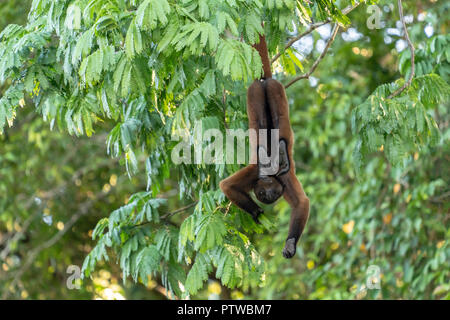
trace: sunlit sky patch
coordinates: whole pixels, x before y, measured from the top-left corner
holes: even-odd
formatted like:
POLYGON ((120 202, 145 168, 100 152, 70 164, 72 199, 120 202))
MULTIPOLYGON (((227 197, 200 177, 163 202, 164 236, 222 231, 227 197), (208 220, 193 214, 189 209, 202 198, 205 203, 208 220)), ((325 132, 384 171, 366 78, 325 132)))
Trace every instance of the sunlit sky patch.
POLYGON ((347 31, 342 33, 342 37, 344 41, 349 42, 357 41, 363 37, 363 34, 358 32, 356 28, 350 27, 347 31))
POLYGON ((316 51, 320 53, 323 51, 326 45, 326 42, 324 40, 320 39, 318 40, 317 41, 315 47, 316 51))
MULTIPOLYGON (((319 53, 323 51, 326 45, 326 41, 330 38, 332 30, 332 24, 327 24, 317 28, 316 30, 321 37, 316 42, 311 34, 302 38, 293 44, 295 54, 302 62, 313 50, 319 53)), ((387 44, 395 43, 395 48, 399 53, 409 46, 403 38, 403 23, 399 20, 395 22, 395 27, 386 28, 386 22, 381 20, 380 25, 381 29, 384 29, 384 42, 387 44)), ((364 35, 354 27, 350 27, 345 31, 341 33, 342 39, 347 42, 352 42, 360 40, 364 35)), ((417 18, 410 14, 404 17, 407 24, 413 23, 415 19, 418 21, 424 21, 426 17, 426 12, 422 12, 418 14, 417 18)), ((425 34, 428 38, 434 35, 434 27, 429 23, 424 29, 425 34)), ((317 79, 310 78, 310 85, 313 87, 317 85, 317 79)), ((393 10, 393 6, 384 6, 383 11, 388 12, 393 10)))
POLYGON ((387 35, 385 36, 384 37, 384 42, 387 44, 389 44, 393 42, 393 41, 392 37, 391 37, 387 35))
POLYGON ((318 83, 318 79, 315 77, 311 76, 309 79, 310 86, 312 87, 316 87, 318 83))
POLYGON ((331 33, 331 25, 329 24, 325 24, 327 25, 320 26, 320 27, 316 29, 322 39, 328 39, 330 37, 331 33))
POLYGON ((434 33, 434 29, 432 25, 427 25, 424 29, 424 31, 426 35, 428 38, 432 36, 434 33))
POLYGON ((424 21, 426 16, 426 12, 422 12, 418 14, 418 21, 424 21))
POLYGON ((401 36, 402 32, 402 30, 397 28, 388 28, 387 27, 386 32, 388 35, 397 36, 401 36))
POLYGON ((297 51, 306 56, 307 55, 312 51, 313 47, 313 37, 310 35, 309 35, 302 38, 293 45, 293 46, 297 51))
POLYGON ((52 220, 53 222, 52 215, 43 215, 42 219, 44 223, 46 223, 48 225, 52 225, 52 220))
POLYGON ((400 39, 396 41, 395 46, 397 51, 400 52, 404 50, 407 46, 407 42, 404 40, 400 39))
POLYGON ((414 19, 414 16, 411 14, 409 15, 404 16, 405 22, 407 24, 413 23, 414 19))

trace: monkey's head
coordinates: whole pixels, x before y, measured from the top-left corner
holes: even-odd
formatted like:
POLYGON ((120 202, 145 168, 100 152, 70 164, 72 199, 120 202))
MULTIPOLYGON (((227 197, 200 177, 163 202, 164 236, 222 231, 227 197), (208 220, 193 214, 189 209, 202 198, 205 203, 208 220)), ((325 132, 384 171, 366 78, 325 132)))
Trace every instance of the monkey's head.
POLYGON ((284 190, 283 191, 283 187, 278 180, 273 177, 268 176, 266 177, 262 177, 258 179, 254 187, 254 192, 257 199, 262 202, 266 204, 270 204, 275 202, 282 194, 284 190))

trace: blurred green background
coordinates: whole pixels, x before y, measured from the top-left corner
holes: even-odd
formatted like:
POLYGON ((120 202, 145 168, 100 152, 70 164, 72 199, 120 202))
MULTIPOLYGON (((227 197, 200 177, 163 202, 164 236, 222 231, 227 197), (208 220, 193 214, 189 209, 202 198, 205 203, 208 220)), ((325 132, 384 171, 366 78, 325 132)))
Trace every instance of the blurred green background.
MULTIPOLYGON (((363 102, 378 85, 399 78, 397 67, 399 52, 405 48, 398 36, 385 34, 386 28, 395 28, 396 19, 387 3, 381 4, 385 29, 368 30, 366 7, 358 8, 352 15, 352 27, 337 37, 331 53, 324 59, 311 80, 302 80, 288 89, 292 126, 295 133, 295 154, 298 174, 311 201, 311 216, 296 257, 288 261, 282 258, 279 248, 284 241, 290 210, 284 201, 277 204, 273 211, 279 211, 277 228, 269 233, 252 235, 252 241, 266 261, 265 284, 256 289, 227 289, 211 276, 204 289, 192 298, 277 299, 450 299, 449 163, 450 158, 448 105, 442 105, 432 112, 443 136, 437 146, 418 150, 407 162, 404 169, 391 168, 382 155, 373 155, 360 178, 356 179, 352 153, 356 140, 351 131, 350 117, 353 107, 363 102), (376 281, 367 286, 379 270, 380 290, 376 281)), ((85 279, 79 290, 66 287, 68 265, 80 266, 94 244, 90 237, 97 221, 124 204, 132 193, 146 188, 146 179, 142 175, 129 178, 122 163, 106 155, 105 139, 113 124, 106 121, 97 127, 94 137, 74 137, 50 128, 34 111, 31 103, 26 100, 26 107, 20 112, 14 126, 0 136, 0 297, 22 299, 166 299, 166 294, 159 278, 151 279, 147 286, 123 281, 121 271, 114 258, 100 265, 91 279, 85 279), (7 289, 12 284, 20 289, 13 292, 7 289)), ((448 1, 411 1, 405 9, 405 14, 412 15, 414 21, 409 26, 412 39, 423 47, 436 35, 448 35, 448 1)), ((0 30, 10 23, 25 24, 30 1, 5 0, 0 3, 0 30)), ((178 185, 176 180, 167 182, 167 195, 176 195, 178 185)), ((310 42, 321 42, 319 33, 314 33, 310 42)), ((169 201, 169 207, 177 208, 177 196, 169 201)))

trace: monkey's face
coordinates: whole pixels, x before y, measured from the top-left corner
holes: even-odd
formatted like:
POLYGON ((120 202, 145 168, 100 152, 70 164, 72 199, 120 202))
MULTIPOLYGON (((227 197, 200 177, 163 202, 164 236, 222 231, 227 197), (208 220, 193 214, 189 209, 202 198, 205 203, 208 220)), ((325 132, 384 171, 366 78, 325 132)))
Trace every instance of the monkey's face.
POLYGON ((254 192, 257 199, 262 202, 266 204, 270 204, 274 202, 281 196, 283 192, 283 188, 281 184, 273 177, 263 177, 258 180, 254 188, 254 192))

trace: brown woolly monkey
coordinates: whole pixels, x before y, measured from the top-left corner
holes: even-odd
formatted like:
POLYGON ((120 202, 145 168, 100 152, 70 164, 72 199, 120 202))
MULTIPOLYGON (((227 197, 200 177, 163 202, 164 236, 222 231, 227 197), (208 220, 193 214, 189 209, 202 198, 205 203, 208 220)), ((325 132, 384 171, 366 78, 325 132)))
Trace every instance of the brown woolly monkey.
MULTIPOLYGON (((264 76, 262 80, 255 80, 248 89, 247 96, 247 110, 249 122, 249 128, 256 130, 257 137, 250 136, 251 157, 258 156, 257 161, 250 160, 251 164, 220 182, 220 188, 228 198, 233 203, 250 214, 257 223, 258 217, 263 211, 249 195, 252 190, 259 201, 267 204, 274 203, 282 194, 292 209, 288 236, 283 251, 283 257, 292 258, 296 252, 296 245, 302 233, 309 216, 309 200, 295 174, 295 165, 293 159, 293 134, 289 119, 289 109, 284 87, 281 83, 271 78, 270 68, 267 49, 264 37, 260 37, 260 43, 254 46, 259 52, 263 62, 264 76), (279 129, 279 169, 274 175, 265 175, 261 174, 262 165, 259 158, 259 129, 279 129)), ((271 146, 269 142, 268 147, 270 153, 271 146)))

